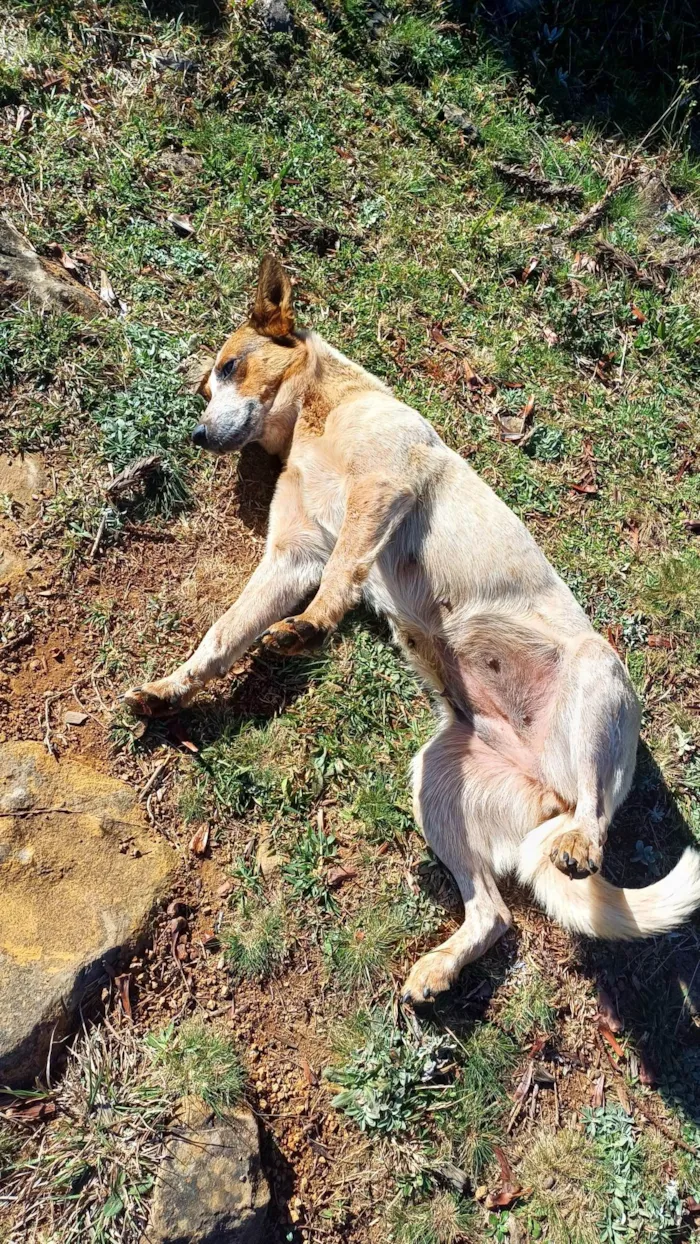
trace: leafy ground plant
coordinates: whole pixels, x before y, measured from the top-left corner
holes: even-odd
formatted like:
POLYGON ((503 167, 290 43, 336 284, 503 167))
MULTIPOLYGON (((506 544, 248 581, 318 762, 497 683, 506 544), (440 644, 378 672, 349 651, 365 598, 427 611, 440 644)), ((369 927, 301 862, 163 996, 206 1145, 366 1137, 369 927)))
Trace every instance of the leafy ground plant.
POLYGON ((220 935, 220 941, 229 969, 234 977, 263 980, 279 971, 285 963, 289 950, 288 919, 284 904, 280 901, 268 903, 264 900, 248 900, 242 904, 239 910, 224 927, 220 935))

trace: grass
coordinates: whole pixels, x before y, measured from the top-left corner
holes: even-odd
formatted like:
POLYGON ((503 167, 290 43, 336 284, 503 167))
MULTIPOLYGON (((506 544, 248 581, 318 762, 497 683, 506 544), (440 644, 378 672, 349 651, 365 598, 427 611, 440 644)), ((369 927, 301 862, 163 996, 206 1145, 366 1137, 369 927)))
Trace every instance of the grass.
POLYGON ((219 1115, 237 1105, 242 1097, 244 1082, 244 1073, 237 1053, 231 1041, 200 1019, 189 1019, 176 1028, 173 1022, 159 1034, 148 1034, 146 1045, 167 1086, 179 1096, 198 1096, 219 1115))
POLYGON ((227 965, 235 978, 263 980, 280 971, 286 961, 289 949, 286 912, 281 901, 270 904, 263 902, 245 903, 240 912, 223 928, 220 939, 227 965))
MULTIPOLYGON (((80 0, 42 5, 9 0, 0 27, 0 204, 41 252, 52 242, 82 257, 93 286, 104 268, 125 308, 90 323, 10 302, 0 319, 1 449, 42 452, 56 470, 56 491, 25 543, 41 535, 41 559, 81 573, 102 517, 113 555, 133 557, 138 536, 165 538, 172 568, 191 521, 213 559, 212 537, 231 513, 210 500, 217 467, 193 455, 187 437, 201 407, 180 370, 199 349, 214 349, 245 312, 261 252, 277 249, 294 275, 299 316, 419 409, 525 521, 599 629, 616 643, 644 702, 644 739, 634 791, 605 848, 611 877, 638 885, 665 871, 689 839, 700 841, 697 694, 699 553, 685 523, 698 518, 698 272, 682 258, 700 240, 700 168, 697 152, 697 30, 689 0, 630 7, 551 1, 491 23, 480 9, 460 15, 437 0, 393 0, 378 14, 361 0, 293 0, 294 34, 266 36, 249 6, 228 6, 210 20, 201 6, 183 4, 183 17, 120 0, 96 16, 80 0), (146 495, 107 504, 101 484, 135 455, 159 452, 165 465, 146 495), (568 240, 566 229, 603 194, 616 162, 633 155, 642 167, 595 229, 568 240), (496 172, 498 160, 577 187, 582 205, 522 193, 496 172), (532 435, 520 445, 500 439, 497 415, 515 415, 534 397, 532 435), (601 240, 632 256, 641 277, 600 262, 601 240), (157 65, 154 48, 201 66, 183 73, 157 65), (461 107, 478 134, 464 137, 445 105, 461 107), (179 238, 167 217, 189 214, 195 233, 179 238), (663 289, 642 277, 656 263, 668 274, 663 289)), ((626 1048, 659 1064, 658 1108, 697 1145, 700 1110, 696 1032, 689 1003, 676 990, 677 960, 698 953, 695 933, 630 949, 589 948, 550 932, 512 895, 517 933, 466 972, 463 984, 416 1029, 392 1005, 394 988, 415 957, 450 931, 461 914, 448 878, 427 855, 412 822, 407 774, 411 757, 433 729, 430 706, 376 620, 358 611, 324 651, 303 662, 259 663, 223 697, 194 706, 186 728, 199 749, 176 793, 184 821, 210 823, 236 889, 221 935, 228 971, 259 1008, 269 1006, 268 977, 284 993, 305 976, 319 995, 318 1043, 328 1027, 345 1026, 346 1045, 317 1058, 335 1067, 335 1112, 381 1156, 388 1177, 383 1203, 357 1212, 347 1238, 366 1244, 377 1215, 400 1244, 505 1237, 508 1211, 486 1214, 437 1184, 435 1160, 456 1161, 474 1181, 495 1182, 494 1145, 505 1145, 533 1198, 512 1211, 529 1238, 576 1243, 631 1239, 615 1197, 640 1239, 667 1240, 680 1202, 657 1177, 662 1162, 651 1141, 610 1106, 550 1135, 546 1097, 506 1136, 514 1089, 539 1036, 558 1057, 593 1045, 596 980, 612 982, 625 1001, 626 1048), (245 848, 265 834, 283 861, 272 897, 245 848)), ((84 587, 84 630, 113 692, 175 664, 198 638, 171 575, 152 587, 141 611, 109 589, 84 587)), ((225 1109, 242 1087, 235 1052, 177 1024, 152 1040, 129 1091, 160 1077, 225 1109)), ((107 1173, 79 1194, 84 1238, 100 1239, 95 1217, 114 1189, 107 1173)), ((662 1157, 679 1198, 700 1193, 697 1165, 674 1152, 662 1157)), ((111 738, 137 755, 162 736, 139 740, 117 714, 111 738)), ((125 1203, 143 1214, 139 1171, 125 1162, 125 1203)), ((3 523, 23 526, 22 512, 3 503, 3 523)), ((26 1158, 7 1150, 17 1181, 26 1158)), ((76 1130, 76 1153, 98 1141, 76 1130)), ((114 1238, 127 1209, 103 1228, 114 1238)), ((586 1080, 574 1107, 590 1106, 586 1080)))

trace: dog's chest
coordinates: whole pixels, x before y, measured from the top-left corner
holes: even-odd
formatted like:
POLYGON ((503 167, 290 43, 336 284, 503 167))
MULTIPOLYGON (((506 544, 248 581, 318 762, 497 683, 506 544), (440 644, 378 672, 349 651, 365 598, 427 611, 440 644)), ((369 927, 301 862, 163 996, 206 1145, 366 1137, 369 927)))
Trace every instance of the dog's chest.
POLYGON ((300 472, 302 497, 307 517, 317 524, 334 539, 338 536, 345 515, 346 503, 344 477, 321 455, 314 453, 306 453, 302 459, 294 464, 300 472))

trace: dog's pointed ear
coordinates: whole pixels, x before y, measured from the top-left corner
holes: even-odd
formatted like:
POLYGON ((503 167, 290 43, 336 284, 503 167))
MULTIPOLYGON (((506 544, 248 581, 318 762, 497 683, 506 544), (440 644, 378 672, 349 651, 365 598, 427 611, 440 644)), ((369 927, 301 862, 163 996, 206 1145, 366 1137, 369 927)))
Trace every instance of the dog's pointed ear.
POLYGON ((273 337, 283 337, 292 333, 294 328, 294 316, 292 306, 292 288, 290 279, 280 261, 272 255, 266 255, 261 262, 256 296, 251 318, 253 324, 259 333, 273 337))

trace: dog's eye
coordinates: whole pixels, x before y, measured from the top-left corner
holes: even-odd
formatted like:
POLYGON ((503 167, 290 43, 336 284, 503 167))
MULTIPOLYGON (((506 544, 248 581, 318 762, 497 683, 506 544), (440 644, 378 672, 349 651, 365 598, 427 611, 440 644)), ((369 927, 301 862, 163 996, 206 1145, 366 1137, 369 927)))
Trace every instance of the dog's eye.
POLYGON ((236 366, 237 359, 233 358, 226 361, 218 370, 220 379, 225 380, 232 374, 236 366))

